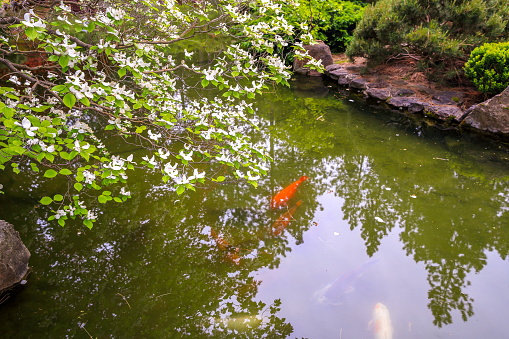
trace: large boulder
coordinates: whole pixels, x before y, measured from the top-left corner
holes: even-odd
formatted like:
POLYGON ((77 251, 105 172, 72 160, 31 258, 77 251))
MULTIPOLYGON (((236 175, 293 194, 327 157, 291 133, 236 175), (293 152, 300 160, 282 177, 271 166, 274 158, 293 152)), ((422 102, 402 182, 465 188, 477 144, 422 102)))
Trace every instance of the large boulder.
POLYGON ((499 135, 509 135, 509 86, 501 93, 486 101, 471 107, 465 112, 462 124, 478 130, 499 135))
POLYGON ((0 293, 1 293, 20 283, 27 275, 29 271, 28 262, 30 257, 30 253, 21 240, 18 232, 14 229, 12 225, 4 221, 0 220, 0 293))
MULTIPOLYGON (((323 66, 325 67, 333 64, 332 54, 328 45, 327 45, 322 41, 319 40, 317 44, 309 45, 302 46, 307 50, 309 55, 313 58, 317 60, 321 60, 323 66)), ((304 66, 307 64, 308 60, 302 60, 294 59, 293 69, 295 73, 296 73, 314 76, 320 76, 321 74, 304 66)))

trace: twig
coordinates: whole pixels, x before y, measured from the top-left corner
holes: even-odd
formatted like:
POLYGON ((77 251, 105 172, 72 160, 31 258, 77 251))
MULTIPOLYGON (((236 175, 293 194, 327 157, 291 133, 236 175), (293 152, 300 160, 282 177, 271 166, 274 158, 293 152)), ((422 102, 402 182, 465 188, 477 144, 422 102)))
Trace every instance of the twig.
POLYGON ((129 303, 126 298, 126 297, 119 293, 116 294, 120 296, 121 296, 127 304, 128 305, 130 309, 132 309, 129 303))

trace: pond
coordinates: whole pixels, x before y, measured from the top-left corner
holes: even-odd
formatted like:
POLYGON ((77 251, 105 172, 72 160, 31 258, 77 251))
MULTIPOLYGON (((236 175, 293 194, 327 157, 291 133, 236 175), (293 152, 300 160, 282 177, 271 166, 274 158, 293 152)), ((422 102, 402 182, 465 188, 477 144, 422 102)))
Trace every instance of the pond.
POLYGON ((501 338, 506 336, 506 310, 509 300, 509 157, 506 147, 472 135, 435 128, 431 122, 414 120, 381 108, 369 106, 360 98, 319 78, 293 78, 291 89, 281 88, 260 98, 255 140, 269 149, 274 161, 269 164, 269 175, 261 179, 257 188, 238 182, 215 184, 177 196, 172 188, 158 181, 158 175, 139 170, 130 177, 129 187, 134 197, 123 204, 108 204, 92 231, 72 222, 64 228, 46 221, 49 210, 38 203, 42 193, 54 189, 32 177, 2 178, 7 193, 0 197, 0 218, 14 224, 32 255, 30 262, 32 271, 27 284, 17 289, 0 306, 1 338, 312 338, 501 338), (288 208, 270 209, 271 197, 303 176, 308 176, 289 197, 288 208))

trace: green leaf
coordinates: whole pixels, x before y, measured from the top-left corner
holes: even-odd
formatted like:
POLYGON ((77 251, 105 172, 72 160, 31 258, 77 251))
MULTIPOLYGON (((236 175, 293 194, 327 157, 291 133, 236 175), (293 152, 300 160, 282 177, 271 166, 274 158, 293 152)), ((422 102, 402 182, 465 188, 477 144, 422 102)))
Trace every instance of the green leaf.
POLYGON ((180 195, 185 191, 185 186, 179 186, 176 191, 177 194, 180 195))
POLYGON ((63 200, 63 196, 59 194, 57 194, 53 197, 53 201, 61 201, 63 200))
POLYGON ((59 174, 66 175, 71 175, 72 173, 69 169, 63 168, 65 169, 61 169, 59 172, 59 174))
POLYGON ((140 134, 141 133, 148 127, 145 125, 142 126, 140 126, 136 128, 136 133, 140 134))
POLYGON ((48 205, 52 203, 53 201, 54 200, 50 197, 46 197, 48 196, 44 197, 40 200, 40 203, 44 205, 48 205))
POLYGON ((54 177, 58 174, 55 170, 51 169, 50 169, 46 170, 46 171, 43 176, 48 178, 52 178, 54 177))
POLYGON ((24 148, 20 146, 10 145, 9 147, 9 151, 10 149, 11 151, 20 155, 24 154, 26 152, 26 148, 25 150, 24 148))
POLYGON ((70 155, 68 152, 62 151, 60 152, 59 153, 60 157, 65 160, 71 160, 70 155))
POLYGON ((90 32, 94 31, 94 30, 96 26, 97 25, 93 22, 89 22, 87 28, 86 28, 88 32, 90 32))
POLYGON ((78 182, 74 184, 74 188, 78 191, 81 191, 83 187, 84 186, 80 183, 78 182))
POLYGON ((68 86, 66 85, 57 85, 52 88, 53 91, 58 92, 68 91, 68 86))
POLYGON ((31 167, 34 172, 39 172, 39 168, 38 167, 35 163, 31 162, 30 165, 31 167))
POLYGON ((73 93, 68 93, 64 96, 63 100, 64 104, 69 108, 72 108, 76 102, 76 98, 73 93))
POLYGON ((103 195, 99 195, 98 197, 98 201, 101 203, 106 203, 108 201, 108 197, 107 197, 103 195))
POLYGON ((63 227, 64 225, 65 227, 65 220, 61 217, 62 218, 58 219, 58 224, 63 227))
POLYGON ((209 81, 205 79, 204 78, 201 82, 202 87, 204 87, 208 86, 209 82, 209 81))
POLYGON ((28 27, 25 29, 25 33, 27 37, 31 40, 35 40, 38 36, 38 33, 35 27, 28 27))
POLYGON ((93 226, 93 222, 90 220, 84 220, 83 223, 87 228, 92 229, 93 226))
POLYGON ((119 77, 123 77, 126 73, 126 68, 124 67, 125 68, 120 68, 117 72, 119 76, 119 77))
POLYGON ((61 55, 58 61, 61 67, 63 68, 67 67, 68 63, 70 58, 69 55, 61 55))
POLYGON ((88 98, 86 97, 82 97, 84 98, 80 99, 80 102, 86 106, 88 107, 90 106, 90 102, 88 98))
POLYGON ((226 179, 225 178, 224 176, 220 176, 215 180, 218 182, 222 182, 226 179))

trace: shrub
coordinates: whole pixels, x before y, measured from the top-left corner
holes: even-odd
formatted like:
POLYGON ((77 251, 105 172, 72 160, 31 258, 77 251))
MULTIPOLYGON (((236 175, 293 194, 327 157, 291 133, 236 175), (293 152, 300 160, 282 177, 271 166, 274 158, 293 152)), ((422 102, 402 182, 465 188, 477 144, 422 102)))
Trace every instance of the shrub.
POLYGON ((361 19, 366 5, 362 2, 355 2, 339 0, 324 1, 320 0, 298 0, 297 4, 289 2, 285 10, 285 16, 289 22, 298 27, 303 23, 307 23, 307 27, 314 38, 324 41, 330 47, 333 52, 341 52, 345 50, 352 37, 353 32, 357 24, 361 19))
POLYGON ((502 43, 488 43, 476 48, 471 52, 470 57, 464 68, 466 74, 472 81, 479 91, 488 94, 496 94, 501 92, 509 86, 509 41, 502 43))
POLYGON ((373 5, 367 7, 362 18, 354 32, 351 43, 347 47, 346 54, 351 58, 358 56, 363 56, 375 61, 382 61, 402 53, 418 55, 432 64, 436 64, 444 62, 452 64, 456 60, 466 60, 473 49, 484 43, 506 41, 509 37, 509 2, 504 0, 380 0, 373 5))

